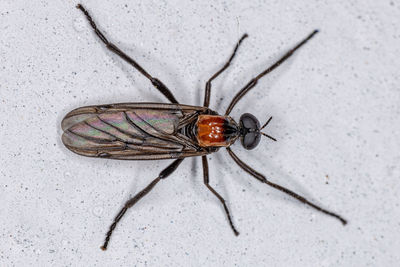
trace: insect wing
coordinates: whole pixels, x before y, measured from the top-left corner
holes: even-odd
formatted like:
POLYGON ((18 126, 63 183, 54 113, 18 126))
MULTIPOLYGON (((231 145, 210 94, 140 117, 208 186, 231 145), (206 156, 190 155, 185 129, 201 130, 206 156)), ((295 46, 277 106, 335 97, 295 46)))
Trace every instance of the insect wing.
POLYGON ((198 113, 205 108, 171 104, 131 103, 129 104, 118 104, 106 106, 92 106, 79 108, 70 112, 62 121, 62 127, 64 131, 62 138, 64 144, 67 148, 76 153, 84 156, 109 158, 118 159, 168 159, 191 156, 203 155, 206 152, 202 150, 188 138, 178 133, 178 130, 194 119, 198 113))

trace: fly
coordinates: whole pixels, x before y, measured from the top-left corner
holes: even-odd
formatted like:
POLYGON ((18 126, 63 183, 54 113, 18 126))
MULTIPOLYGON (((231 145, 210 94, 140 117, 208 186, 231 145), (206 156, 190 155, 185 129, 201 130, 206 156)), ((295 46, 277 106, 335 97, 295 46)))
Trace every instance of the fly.
POLYGON ((82 5, 78 4, 77 8, 83 12, 95 33, 106 46, 111 51, 126 61, 149 80, 171 103, 124 103, 81 107, 69 112, 62 121, 63 136, 62 141, 68 149, 80 155, 91 157, 125 160, 152 160, 169 159, 175 160, 167 167, 146 187, 126 202, 115 218, 106 235, 104 243, 101 248, 106 250, 113 232, 118 223, 127 211, 146 195, 162 180, 172 174, 186 157, 202 157, 204 184, 219 200, 223 206, 230 226, 235 235, 239 235, 233 222, 228 208, 223 197, 209 184, 209 176, 207 155, 216 152, 221 148, 225 148, 236 164, 246 172, 261 182, 285 193, 305 204, 340 221, 345 225, 347 222, 344 218, 313 203, 296 193, 288 189, 270 181, 263 175, 253 169, 239 158, 229 147, 239 139, 243 147, 248 150, 254 149, 259 143, 262 135, 276 142, 276 139, 261 131, 270 123, 272 117, 261 127, 257 118, 251 114, 246 113, 241 116, 238 123, 229 115, 235 106, 250 90, 254 88, 259 80, 279 66, 319 31, 315 30, 273 64, 248 82, 233 98, 224 115, 220 115, 209 108, 212 81, 228 68, 242 42, 248 35, 244 34, 237 43, 228 61, 206 82, 204 102, 203 106, 193 106, 180 104, 170 90, 158 79, 152 76, 134 60, 109 41, 99 29, 87 11, 82 5))

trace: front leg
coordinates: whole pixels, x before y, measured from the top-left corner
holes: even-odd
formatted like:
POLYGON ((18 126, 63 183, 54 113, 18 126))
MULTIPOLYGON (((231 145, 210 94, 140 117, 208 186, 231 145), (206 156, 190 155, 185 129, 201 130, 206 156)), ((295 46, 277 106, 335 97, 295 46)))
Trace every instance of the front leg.
POLYGON ((318 33, 318 30, 315 30, 310 34, 293 48, 290 50, 285 54, 277 61, 272 65, 252 79, 238 92, 232 100, 225 113, 225 116, 228 116, 238 101, 257 84, 258 80, 259 80, 266 75, 271 72, 279 66, 295 53, 297 49, 298 49, 310 40, 314 35, 318 33))
POLYGON ((261 182, 270 186, 284 193, 313 208, 325 214, 335 218, 339 220, 343 225, 347 225, 347 220, 335 213, 327 210, 309 201, 304 197, 282 186, 277 184, 270 181, 263 175, 254 170, 240 159, 237 156, 228 146, 227 150, 229 154, 239 167, 252 176, 261 182))

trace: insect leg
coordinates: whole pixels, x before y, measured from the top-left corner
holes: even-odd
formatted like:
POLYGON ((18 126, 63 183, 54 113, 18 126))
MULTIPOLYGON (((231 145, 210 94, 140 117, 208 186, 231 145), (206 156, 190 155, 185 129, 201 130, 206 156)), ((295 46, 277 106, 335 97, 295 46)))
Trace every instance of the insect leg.
POLYGON ((143 197, 148 194, 161 179, 164 179, 174 172, 183 160, 184 159, 178 159, 173 162, 166 168, 162 171, 160 172, 159 176, 155 179, 146 187, 132 198, 127 201, 124 206, 114 219, 114 220, 110 227, 108 233, 107 231, 106 237, 104 243, 101 247, 102 250, 106 250, 111 236, 113 231, 118 223, 124 215, 128 209, 132 207, 135 204, 143 197))
POLYGON ((217 77, 225 70, 228 68, 236 53, 241 43, 244 39, 248 37, 247 33, 246 35, 245 33, 240 39, 236 45, 232 54, 228 61, 227 61, 223 67, 219 70, 207 81, 205 89, 205 95, 203 107, 209 107, 210 96, 211 90, 211 81, 215 79, 217 77))
POLYGON ((240 99, 257 84, 258 80, 262 78, 264 76, 272 71, 285 61, 298 49, 302 46, 309 40, 317 33, 318 33, 318 30, 315 30, 310 34, 293 48, 286 53, 281 58, 268 68, 252 79, 238 92, 232 100, 225 113, 226 116, 229 115, 233 108, 240 99))
POLYGON ((339 215, 330 211, 324 209, 319 206, 308 201, 308 200, 294 192, 288 189, 277 184, 271 182, 266 179, 265 176, 259 173, 240 160, 228 146, 227 149, 230 155, 237 164, 245 171, 257 179, 261 182, 266 184, 289 195, 294 198, 305 204, 310 206, 315 209, 319 211, 335 218, 341 221, 343 225, 347 225, 347 221, 339 215))
POLYGON ((178 103, 174 96, 168 88, 158 79, 152 76, 146 71, 134 60, 122 51, 116 46, 112 43, 108 41, 108 40, 104 35, 97 27, 97 26, 88 12, 80 3, 76 7, 82 11, 85 15, 93 29, 95 33, 101 40, 105 44, 108 49, 116 54, 126 61, 136 69, 147 78, 150 80, 154 87, 158 89, 171 103, 178 103))
POLYGON ((223 206, 227 216, 230 226, 236 236, 240 233, 236 230, 230 215, 230 213, 228 209, 224 199, 216 192, 214 188, 212 188, 209 184, 209 176, 208 165, 207 156, 202 156, 203 171, 204 179, 204 183, 209 190, 219 199, 223 206))

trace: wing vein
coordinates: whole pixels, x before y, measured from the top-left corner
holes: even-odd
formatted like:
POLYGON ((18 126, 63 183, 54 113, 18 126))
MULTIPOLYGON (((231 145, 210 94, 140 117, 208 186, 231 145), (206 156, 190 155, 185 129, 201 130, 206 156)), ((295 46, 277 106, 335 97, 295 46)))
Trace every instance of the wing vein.
POLYGON ((143 140, 144 138, 140 136, 137 136, 122 129, 102 119, 100 118, 102 117, 97 116, 98 119, 103 123, 121 132, 122 133, 127 135, 131 137, 131 138, 135 138, 143 140))
MULTIPOLYGON (((109 135, 119 141, 129 144, 137 144, 132 142, 131 142, 127 140, 124 140, 108 132, 98 128, 85 121, 84 122, 85 124, 99 131, 109 135)), ((137 137, 139 140, 144 141, 144 139, 142 138, 137 137)), ((121 131, 120 132, 124 134, 126 134, 121 131)), ((103 123, 105 122, 103 121, 102 121, 103 123)))
POLYGON ((70 129, 69 129, 66 131, 72 134, 80 137, 87 140, 94 141, 101 144, 109 144, 113 142, 113 141, 108 140, 101 138, 95 138, 90 136, 86 136, 76 132, 70 129))
MULTIPOLYGON (((169 139, 164 137, 164 138, 159 136, 155 136, 155 135, 149 133, 141 128, 133 121, 132 121, 126 113, 125 111, 123 112, 126 120, 134 127, 138 129, 145 134, 155 138, 175 144, 179 145, 183 145, 182 144, 174 140, 169 139)), ((138 115, 137 114, 136 112, 132 111, 130 111, 134 114, 142 121, 151 127, 158 132, 159 132, 158 130, 153 127, 153 126, 149 124, 138 115)))

